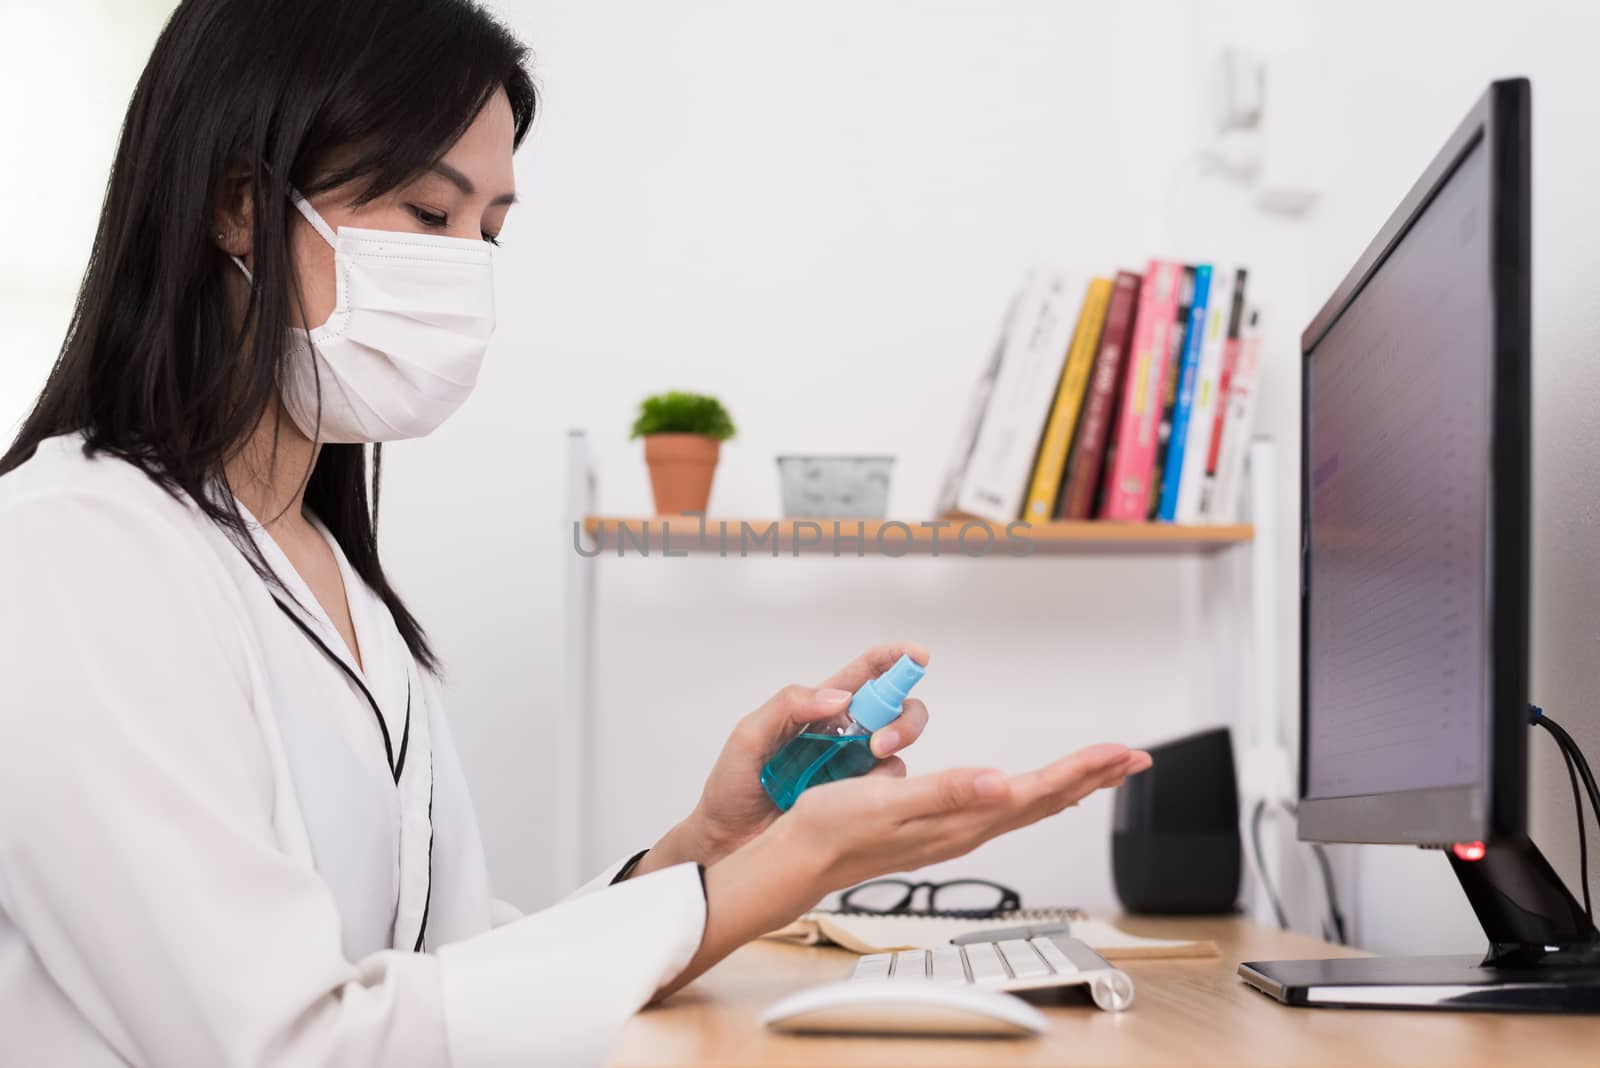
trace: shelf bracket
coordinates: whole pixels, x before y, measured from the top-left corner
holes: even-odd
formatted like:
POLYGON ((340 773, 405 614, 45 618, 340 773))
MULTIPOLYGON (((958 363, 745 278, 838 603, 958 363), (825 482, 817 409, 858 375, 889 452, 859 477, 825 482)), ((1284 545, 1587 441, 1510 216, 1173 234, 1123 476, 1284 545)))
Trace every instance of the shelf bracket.
POLYGON ((563 894, 578 886, 583 869, 584 799, 588 749, 586 736, 591 718, 595 583, 594 559, 577 551, 576 539, 589 537, 583 530, 583 518, 593 510, 595 487, 586 433, 574 430, 568 432, 566 454, 566 497, 562 542, 565 604, 564 657, 560 710, 556 730, 556 801, 555 882, 563 894))

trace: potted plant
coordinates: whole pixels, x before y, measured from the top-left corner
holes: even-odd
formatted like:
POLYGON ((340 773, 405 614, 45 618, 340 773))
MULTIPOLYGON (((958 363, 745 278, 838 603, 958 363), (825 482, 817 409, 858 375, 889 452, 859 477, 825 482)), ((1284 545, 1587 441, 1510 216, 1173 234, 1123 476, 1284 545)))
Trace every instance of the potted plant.
POLYGON ((721 443, 735 436, 735 427, 728 412, 714 396, 677 391, 670 391, 644 398, 632 428, 631 438, 644 438, 645 457, 649 471, 657 513, 664 515, 706 511, 721 443))

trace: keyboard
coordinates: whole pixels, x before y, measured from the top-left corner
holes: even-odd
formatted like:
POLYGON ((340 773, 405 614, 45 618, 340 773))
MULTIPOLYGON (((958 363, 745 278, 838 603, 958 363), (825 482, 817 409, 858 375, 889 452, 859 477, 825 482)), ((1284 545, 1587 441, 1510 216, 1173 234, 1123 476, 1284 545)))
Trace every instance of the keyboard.
POLYGON ((1134 990, 1131 978, 1077 939, 1064 934, 1006 938, 993 941, 969 941, 965 944, 866 955, 859 958, 850 976, 852 980, 902 980, 968 985, 1010 992, 1085 985, 1096 1005, 1108 1011, 1120 1011, 1131 1006, 1134 990))

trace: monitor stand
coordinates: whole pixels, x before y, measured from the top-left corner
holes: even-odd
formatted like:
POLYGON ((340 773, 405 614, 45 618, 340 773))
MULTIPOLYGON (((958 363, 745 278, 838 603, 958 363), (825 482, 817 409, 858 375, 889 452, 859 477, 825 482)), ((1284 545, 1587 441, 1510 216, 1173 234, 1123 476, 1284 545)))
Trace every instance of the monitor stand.
POLYGON ((1428 1009, 1557 1013, 1600 1013, 1600 934, 1535 845, 1526 839, 1488 845, 1481 860, 1469 861, 1445 852, 1491 944, 1487 956, 1381 957, 1243 963, 1238 972, 1246 983, 1288 1005, 1314 1007, 1428 1009))

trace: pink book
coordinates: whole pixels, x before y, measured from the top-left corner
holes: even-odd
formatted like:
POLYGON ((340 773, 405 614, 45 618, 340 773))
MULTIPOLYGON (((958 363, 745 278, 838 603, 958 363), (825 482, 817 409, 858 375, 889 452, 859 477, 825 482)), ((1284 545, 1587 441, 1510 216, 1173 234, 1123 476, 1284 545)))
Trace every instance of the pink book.
POLYGON ((1108 474, 1100 518, 1113 520, 1142 521, 1147 518, 1150 480, 1156 456, 1158 431, 1163 409, 1162 390, 1170 357, 1170 336, 1176 316, 1182 267, 1174 262, 1151 260, 1144 279, 1134 331, 1134 345, 1125 372, 1123 399, 1115 439, 1115 453, 1108 474))

